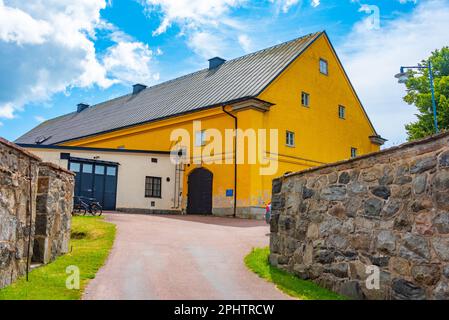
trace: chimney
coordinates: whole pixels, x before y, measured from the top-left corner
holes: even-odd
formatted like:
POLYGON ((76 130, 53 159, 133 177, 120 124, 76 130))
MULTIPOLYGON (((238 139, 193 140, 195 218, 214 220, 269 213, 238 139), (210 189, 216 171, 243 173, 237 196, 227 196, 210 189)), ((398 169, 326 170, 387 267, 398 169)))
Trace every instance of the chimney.
POLYGON ((226 60, 219 57, 215 57, 213 58, 208 60, 209 62, 209 70, 211 70, 217 68, 222 65, 222 64, 226 62, 226 60))
POLYGON ((77 106, 77 113, 79 113, 83 111, 89 107, 89 105, 84 103, 79 103, 77 106))
POLYGON ((147 86, 142 84, 137 84, 133 85, 133 95, 140 93, 142 91, 147 88, 147 86))

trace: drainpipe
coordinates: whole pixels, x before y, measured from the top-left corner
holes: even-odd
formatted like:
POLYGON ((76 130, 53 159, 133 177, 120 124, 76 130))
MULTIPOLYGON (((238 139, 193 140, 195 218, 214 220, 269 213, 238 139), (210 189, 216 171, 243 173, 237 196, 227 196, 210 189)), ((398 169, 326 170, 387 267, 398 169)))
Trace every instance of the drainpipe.
POLYGON ((225 110, 225 106, 222 106, 222 109, 224 113, 225 113, 234 119, 235 132, 234 141, 234 202, 233 213, 233 217, 236 218, 237 214, 237 176, 238 172, 237 168, 237 136, 238 122, 238 118, 234 115, 225 110))

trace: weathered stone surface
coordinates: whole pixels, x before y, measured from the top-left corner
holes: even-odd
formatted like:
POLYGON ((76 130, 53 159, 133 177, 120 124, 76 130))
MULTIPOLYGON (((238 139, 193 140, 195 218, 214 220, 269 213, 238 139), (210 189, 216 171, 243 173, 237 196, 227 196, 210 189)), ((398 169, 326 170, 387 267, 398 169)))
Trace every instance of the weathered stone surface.
POLYGON ((390 188, 386 186, 377 186, 372 188, 371 189, 371 193, 376 196, 386 200, 390 197, 391 193, 390 188))
POLYGON ((304 187, 303 190, 303 196, 302 194, 303 199, 308 199, 313 197, 314 195, 314 190, 310 189, 309 189, 306 187, 304 187))
POLYGON ((433 248, 441 260, 445 261, 449 261, 449 238, 444 238, 436 237, 431 240, 433 248))
POLYGON ((365 208, 364 212, 367 217, 370 217, 375 218, 379 217, 383 207, 383 201, 379 199, 375 198, 369 198, 365 203, 365 208))
POLYGON ((413 184, 413 189, 416 195, 417 194, 421 194, 426 190, 427 182, 427 176, 426 174, 422 174, 418 176, 417 176, 414 181, 413 184))
POLYGON ((423 235, 433 235, 434 231, 433 225, 432 221, 434 217, 434 215, 432 211, 425 211, 418 214, 415 219, 414 232, 423 235))
POLYGON ((383 230, 378 233, 377 238, 377 249, 382 252, 391 253, 396 249, 396 237, 392 231, 388 230, 383 230))
POLYGON ((399 255, 404 258, 408 259, 417 260, 430 260, 430 248, 428 242, 425 237, 418 236, 408 233, 403 236, 403 243, 399 251, 399 255))
POLYGON ((414 162, 411 167, 410 169, 410 173, 415 174, 421 173, 434 168, 436 165, 436 158, 433 156, 425 158, 421 159, 420 159, 414 162))
POLYGON ((449 232, 449 213, 445 212, 441 213, 434 219, 433 224, 437 231, 441 234, 448 234, 449 232))
POLYGON ((397 300, 422 300, 426 299, 425 290, 422 288, 410 282, 403 279, 394 279, 392 283, 393 294, 393 298, 397 300))
POLYGON ((342 172, 339 177, 338 182, 338 183, 343 184, 348 184, 350 182, 351 178, 348 172, 342 172))
POLYGON ((335 185, 323 189, 321 193, 321 199, 329 201, 341 201, 345 199, 346 195, 346 187, 341 185, 335 185))
POLYGON ((439 157, 439 167, 441 168, 445 168, 449 167, 449 151, 444 151, 439 157))
POLYGON ((448 190, 449 188, 449 170, 447 169, 446 169, 436 173, 433 179, 434 188, 437 190, 442 191, 448 190))
POLYGON ((344 282, 340 287, 340 293, 344 295, 353 299, 360 300, 366 299, 365 298, 365 296, 361 287, 360 283, 357 281, 347 281, 349 282, 344 282))
POLYGON ((436 207, 439 209, 445 210, 449 210, 449 192, 447 191, 440 191, 442 192, 437 192, 435 193, 436 203, 436 207))
POLYGON ((282 180, 280 179, 275 179, 274 181, 273 179, 272 188, 272 192, 273 194, 277 194, 277 193, 281 192, 282 186, 282 180))
POLYGON ((443 275, 447 278, 449 279, 449 265, 445 265, 447 266, 444 266, 443 271, 443 275))
POLYGON ((392 257, 389 262, 389 270, 393 273, 403 276, 407 277, 410 276, 411 272, 411 263, 407 260, 403 258, 397 257, 392 257))
POLYGON ((414 279, 417 283, 421 285, 432 286, 438 282, 441 276, 441 271, 439 265, 433 264, 426 264, 424 265, 415 265, 412 269, 412 275, 414 279))
POLYGON ((348 277, 349 268, 347 263, 338 263, 336 264, 332 264, 331 266, 327 267, 324 268, 324 272, 331 273, 337 277, 341 278, 345 278, 348 277))
MULTIPOLYGON (((281 268, 311 280, 327 288, 352 297, 366 299, 426 299, 437 298, 448 299, 449 265, 449 132, 438 137, 434 137, 425 142, 419 142, 370 156, 284 177, 284 185, 278 196, 287 199, 287 204, 274 211, 280 215, 291 218, 292 228, 285 228, 285 223, 275 231, 282 240, 279 245, 274 245, 278 255, 276 261, 281 268), (365 285, 367 267, 378 266, 381 277, 381 289, 369 291, 365 285)), ((271 237, 273 245, 277 243, 276 237, 271 237)))
POLYGON ((382 215, 382 217, 390 218, 396 214, 400 209, 402 205, 402 202, 396 199, 391 199, 384 208, 382 215))
POLYGON ((448 281, 442 280, 436 286, 433 292, 433 298, 437 300, 449 300, 449 285, 448 281))
POLYGON ((328 237, 328 244, 332 247, 342 250, 346 249, 348 245, 348 241, 347 241, 346 237, 343 236, 338 234, 333 234, 328 237))
POLYGON ((27 263, 27 254, 25 238, 29 233, 30 214, 31 216, 31 238, 33 242, 34 227, 35 206, 30 210, 28 203, 30 199, 34 203, 37 189, 38 160, 13 145, 0 138, 0 288, 9 285, 18 277, 24 274, 27 263), (31 173, 31 196, 29 191, 30 182, 28 178, 31 173))

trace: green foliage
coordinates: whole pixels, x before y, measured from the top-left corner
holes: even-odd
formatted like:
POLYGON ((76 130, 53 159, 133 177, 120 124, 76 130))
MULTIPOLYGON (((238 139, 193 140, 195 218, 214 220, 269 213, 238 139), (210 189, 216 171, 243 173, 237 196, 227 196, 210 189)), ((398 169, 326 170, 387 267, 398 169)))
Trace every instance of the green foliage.
POLYGON ((347 298, 320 287, 311 281, 306 281, 270 265, 268 260, 269 256, 269 247, 265 248, 259 248, 253 249, 251 253, 245 257, 245 263, 247 267, 262 278, 266 279, 267 281, 272 282, 282 291, 290 296, 304 300, 346 300, 347 298))
MULTIPOLYGON (((412 77, 410 77, 406 84, 408 94, 404 97, 404 101, 411 105, 415 105, 418 108, 417 121, 406 125, 409 140, 416 140, 431 135, 435 133, 431 95, 429 79, 429 69, 422 69, 420 70, 410 70, 409 73, 412 77)), ((427 60, 423 60, 420 65, 424 66, 428 65, 429 59, 432 63, 434 79, 436 101, 437 105, 437 117, 440 130, 445 130, 449 129, 449 47, 444 47, 440 50, 435 50, 427 60)))
POLYGON ((83 291, 89 280, 95 278, 95 274, 104 263, 113 244, 116 229, 115 225, 104 222, 102 217, 73 217, 72 226, 71 252, 58 258, 53 262, 45 266, 36 269, 30 272, 29 277, 29 283, 23 276, 10 286, 0 290, 0 300, 76 300, 80 299, 83 291), (80 271, 80 290, 70 290, 66 288, 66 268, 73 265, 79 267, 80 271))

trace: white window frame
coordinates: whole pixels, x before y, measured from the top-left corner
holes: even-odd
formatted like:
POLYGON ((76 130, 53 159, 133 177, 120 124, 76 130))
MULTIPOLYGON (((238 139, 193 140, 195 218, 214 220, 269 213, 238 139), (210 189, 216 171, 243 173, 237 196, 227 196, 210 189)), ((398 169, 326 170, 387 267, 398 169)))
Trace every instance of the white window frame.
POLYGON ((329 74, 329 64, 327 60, 322 58, 320 58, 319 63, 319 69, 321 74, 328 76, 329 74), (325 66, 325 70, 323 70, 322 66, 325 66))
POLYGON ((346 107, 342 105, 339 105, 338 108, 338 114, 339 118, 345 120, 346 118, 346 107))
POLYGON ((357 157, 358 155, 358 149, 354 147, 351 147, 351 157, 352 159, 357 157))
POLYGON ((301 96, 301 103, 303 107, 310 107, 310 94, 304 91, 302 91, 301 96))
POLYGON ((295 147, 295 133, 287 130, 286 133, 285 137, 286 139, 286 146, 291 147, 295 147))

